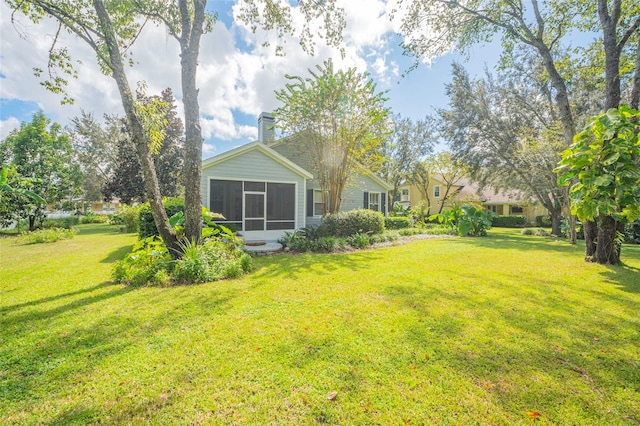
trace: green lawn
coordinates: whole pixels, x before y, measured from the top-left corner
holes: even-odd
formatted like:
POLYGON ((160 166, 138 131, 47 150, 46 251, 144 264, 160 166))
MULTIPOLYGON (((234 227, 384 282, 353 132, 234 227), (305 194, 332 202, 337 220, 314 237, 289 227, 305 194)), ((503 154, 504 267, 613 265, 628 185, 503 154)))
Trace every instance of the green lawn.
POLYGON ((136 239, 133 234, 120 234, 107 225, 83 225, 74 239, 50 244, 18 246, 12 238, 0 238, 1 273, 0 348, 0 424, 342 424, 422 425, 483 424, 624 425, 640 423, 640 247, 624 247, 625 266, 611 267, 583 263, 582 248, 549 239, 521 236, 517 230, 492 229, 486 238, 420 240, 403 246, 338 255, 288 255, 257 258, 255 271, 242 279, 201 285, 164 288, 129 288, 109 283, 112 262, 124 255, 136 239), (339 392, 333 401, 326 397, 331 391, 339 392))

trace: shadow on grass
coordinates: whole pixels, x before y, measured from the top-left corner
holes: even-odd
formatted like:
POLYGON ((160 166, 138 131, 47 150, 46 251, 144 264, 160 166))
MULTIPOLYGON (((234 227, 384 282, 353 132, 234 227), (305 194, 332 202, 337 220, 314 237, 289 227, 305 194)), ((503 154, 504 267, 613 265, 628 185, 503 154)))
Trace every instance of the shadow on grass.
POLYGON ((8 306, 0 307, 0 314, 4 314, 15 310, 30 306, 39 305, 44 303, 53 301, 65 298, 74 296, 85 293, 89 293, 101 288, 112 285, 114 284, 110 282, 104 282, 94 286, 82 289, 77 291, 65 293, 54 296, 38 299, 23 303, 8 306))
POLYGON ((343 268, 353 271, 364 269, 369 269, 372 262, 383 259, 383 256, 372 250, 351 253, 339 254, 307 254, 279 255, 275 257, 256 258, 254 262, 256 269, 250 276, 260 279, 285 278, 296 279, 314 273, 324 273, 343 268))
MULTIPOLYGON (((110 290, 99 294, 81 298, 60 306, 50 309, 44 309, 36 311, 32 311, 4 317, 0 320, 0 324, 4 323, 25 324, 35 321, 46 320, 67 312, 88 306, 92 304, 123 295, 136 289, 133 287, 128 287, 118 286, 110 290)), ((43 299, 34 303, 30 302, 8 308, 12 310, 17 310, 26 306, 43 305, 48 302, 80 294, 91 292, 109 286, 113 286, 113 282, 104 282, 93 287, 76 292, 61 295, 43 299)), ((5 312, 4 308, 1 312, 5 312)))
POLYGON ((496 233, 492 234, 490 230, 486 237, 468 237, 455 240, 455 243, 460 243, 473 245, 481 248, 498 249, 515 250, 520 251, 533 250, 556 251, 569 254, 584 249, 579 246, 571 245, 567 240, 560 238, 515 235, 504 233, 496 233))
POLYGON ((621 265, 609 266, 606 271, 600 273, 608 283, 614 284, 620 289, 627 292, 636 293, 640 293, 640 268, 622 263, 621 265))
POLYGON ((112 251, 104 258, 99 263, 113 263, 123 259, 125 256, 131 252, 133 245, 127 245, 122 247, 121 247, 112 251))

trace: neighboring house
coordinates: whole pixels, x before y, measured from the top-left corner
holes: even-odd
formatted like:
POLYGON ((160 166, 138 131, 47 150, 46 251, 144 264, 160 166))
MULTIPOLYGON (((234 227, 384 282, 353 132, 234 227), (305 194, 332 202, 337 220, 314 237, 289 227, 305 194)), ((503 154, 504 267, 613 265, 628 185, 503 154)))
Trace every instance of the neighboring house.
MULTIPOLYGON (((272 241, 281 237, 285 232, 320 223, 323 207, 320 187, 309 168, 310 162, 300 147, 304 142, 303 138, 274 140, 273 117, 263 112, 259 119, 259 140, 202 161, 202 184, 203 204, 212 211, 225 215, 225 223, 240 231, 247 241, 265 240, 272 241)), ((375 175, 369 173, 352 175, 342 194, 341 210, 345 211, 360 208, 367 208, 387 214, 386 197, 392 186, 375 175)))
MULTIPOLYGON (((485 209, 499 215, 524 215, 529 225, 535 225, 536 216, 547 215, 548 211, 534 200, 526 200, 519 191, 496 191, 488 186, 481 190, 478 185, 465 178, 459 179, 450 189, 445 200, 447 184, 440 178, 435 177, 430 180, 428 191, 430 203, 430 213, 437 213, 444 203, 443 210, 449 209, 455 204, 479 204, 485 209)), ((415 207, 422 201, 426 199, 423 193, 414 185, 404 185, 399 188, 400 196, 400 204, 405 207, 415 207)))

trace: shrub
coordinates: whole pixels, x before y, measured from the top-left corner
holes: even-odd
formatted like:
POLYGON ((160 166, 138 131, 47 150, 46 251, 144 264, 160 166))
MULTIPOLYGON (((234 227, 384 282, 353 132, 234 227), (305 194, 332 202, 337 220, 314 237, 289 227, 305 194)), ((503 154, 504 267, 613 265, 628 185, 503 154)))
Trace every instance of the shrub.
POLYGON ((386 217, 384 221, 385 229, 391 229, 395 230, 399 229, 410 228, 412 224, 409 217, 396 216, 394 217, 386 217))
POLYGON ((640 244, 640 220, 625 225, 625 242, 629 243, 640 244))
POLYGON ((47 219, 43 221, 42 226, 43 229, 59 228, 70 229, 79 223, 79 219, 78 216, 67 216, 69 217, 64 217, 52 219, 47 219))
POLYGON ((492 226, 497 227, 505 227, 509 228, 518 227, 522 227, 526 225, 526 220, 525 216, 517 215, 506 215, 504 216, 494 216, 492 222, 492 226))
POLYGON ((20 244, 27 244, 50 243, 58 241, 62 239, 69 239, 74 237, 76 230, 72 228, 68 229, 62 228, 50 228, 39 230, 22 235, 17 241, 20 244))
POLYGON ((523 229, 521 232, 522 235, 528 235, 526 236, 534 235, 534 231, 528 228, 527 229, 523 229))
POLYGON ((164 270, 167 275, 170 273, 171 263, 171 258, 165 246, 160 237, 156 236, 152 236, 140 240, 134 245, 131 252, 125 258, 114 265, 112 276, 115 282, 132 285, 143 285, 154 283, 160 278, 164 278, 162 274, 158 275, 159 271, 164 270))
POLYGON ((535 221, 535 225, 538 227, 551 227, 552 223, 551 224, 551 219, 549 216, 545 215, 539 215, 541 216, 536 216, 535 221))
MULTIPOLYGON (((157 228, 154 221, 152 212, 149 203, 146 203, 139 207, 139 211, 138 234, 140 239, 159 235, 157 228)), ((184 201, 178 198, 164 198, 163 203, 168 217, 172 217, 179 212, 184 212, 184 201)))
POLYGON ((459 236, 485 236, 489 228, 490 230, 492 223, 493 213, 484 211, 473 206, 462 206, 464 207, 455 206, 454 208, 445 211, 440 214, 430 216, 430 220, 436 219, 441 223, 449 227, 457 232, 459 236))
POLYGON ((381 233, 384 229, 384 217, 382 213, 367 209, 358 209, 350 211, 330 214, 323 217, 323 225, 328 235, 340 237, 348 237, 359 233, 372 234, 381 233))
POLYGON ((549 237, 551 236, 551 233, 550 233, 544 229, 540 228, 538 228, 532 233, 536 236, 549 237))
POLYGON ((140 211, 144 205, 139 205, 137 206, 126 206, 122 209, 118 215, 122 218, 122 225, 124 225, 125 231, 129 233, 138 232, 139 229, 140 211))
POLYGON ((149 284, 166 285, 172 283, 182 283, 187 284, 214 281, 220 279, 237 277, 251 269, 251 258, 232 244, 227 244, 219 240, 209 240, 200 245, 192 242, 186 242, 182 244, 183 256, 177 260, 172 260, 166 248, 159 237, 153 236, 138 241, 129 255, 115 265, 113 273, 113 277, 116 282, 134 285, 145 285, 149 284))
POLYGON ((372 244, 372 242, 369 236, 369 235, 362 233, 358 233, 351 235, 348 239, 349 244, 354 247, 360 249, 366 248, 372 244))
POLYGON ((109 219, 110 218, 106 215, 102 215, 94 213, 90 211, 84 215, 80 216, 79 220, 81 224, 103 223, 107 223, 109 219))

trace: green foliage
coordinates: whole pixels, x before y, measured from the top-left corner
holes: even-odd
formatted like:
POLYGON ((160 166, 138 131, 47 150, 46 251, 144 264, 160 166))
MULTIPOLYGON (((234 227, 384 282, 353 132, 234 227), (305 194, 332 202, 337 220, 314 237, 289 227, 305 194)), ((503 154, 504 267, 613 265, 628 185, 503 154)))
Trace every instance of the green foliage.
POLYGON ((12 192, 18 197, 0 197, 0 208, 4 219, 14 220, 17 212, 22 217, 28 216, 30 220, 30 230, 34 230, 36 222, 44 219, 44 199, 48 203, 54 203, 79 194, 81 175, 78 165, 74 161, 72 147, 67 135, 63 134, 60 125, 49 120, 41 110, 33 115, 31 122, 22 122, 20 128, 0 143, 0 163, 3 167, 2 180, 9 178, 4 169, 10 163, 15 171, 15 179, 8 181, 1 187, 5 194, 9 188, 16 186, 12 192), (22 180, 24 177, 30 181, 22 180))
POLYGON ((159 236, 151 236, 140 240, 133 246, 131 252, 122 260, 116 263, 113 270, 112 276, 115 282, 131 285, 141 285, 152 284, 156 282, 156 275, 161 271, 165 271, 157 277, 163 282, 167 272, 171 270, 171 257, 166 247, 159 236))
POLYGON ((487 230, 491 228, 493 215, 491 212, 485 212, 472 206, 454 207, 439 214, 430 216, 430 220, 436 220, 456 231, 459 236, 486 236, 487 230))
POLYGON ((153 236, 138 241, 129 254, 115 265, 112 276, 116 282, 132 285, 168 285, 172 283, 186 284, 206 282, 236 277, 251 270, 251 258, 233 242, 229 243, 221 241, 208 240, 202 244, 186 241, 179 245, 183 256, 176 260, 172 260, 166 247, 158 236, 153 236))
POLYGON ((640 244, 640 220, 625 225, 625 242, 630 243, 636 244, 640 244))
POLYGON ((73 238, 77 230, 73 228, 65 229, 67 228, 50 228, 46 229, 42 229, 27 233, 21 236, 17 241, 20 244, 29 244, 50 243, 58 241, 62 239, 69 239, 73 238))
POLYGON ((507 227, 509 228, 522 227, 526 225, 526 217, 521 215, 506 215, 502 216, 493 216, 492 223, 492 227, 507 227))
POLYGON ((551 225, 551 219, 549 216, 545 215, 539 215, 541 216, 536 216, 535 221, 535 225, 538 227, 550 227, 551 225))
POLYGON ((375 234, 383 232, 384 228, 384 216, 382 213, 367 209, 357 209, 349 211, 325 215, 322 219, 323 225, 328 235, 342 237, 348 237, 359 233, 370 234, 375 234))
POLYGON ((522 235, 526 235, 529 236, 534 234, 534 231, 532 229, 528 228, 524 229, 521 232, 522 235))
POLYGON ((611 109, 598 115, 588 124, 584 130, 575 136, 573 145, 562 153, 562 158, 558 171, 563 173, 558 180, 561 185, 571 185, 570 196, 572 203, 572 212, 581 220, 594 220, 603 216, 611 216, 616 220, 628 223, 640 218, 640 170, 638 166, 640 155, 640 144, 637 139, 640 128, 640 112, 623 105, 616 109, 611 109))
POLYGON ((140 215, 140 211, 143 207, 143 205, 138 205, 134 206, 124 206, 118 215, 121 215, 125 229, 125 231, 130 233, 134 232, 138 232, 139 227, 140 215))
POLYGON ((409 228, 412 226, 412 222, 409 217, 395 216, 391 216, 389 217, 385 217, 384 222, 385 229, 398 229, 409 228))
POLYGON ((74 216, 70 216, 52 219, 47 219, 43 221, 42 226, 43 229, 58 228, 70 229, 74 226, 80 223, 79 217, 76 215, 72 215, 74 216))
POLYGON ((358 73, 356 67, 345 70, 335 70, 332 60, 328 60, 314 70, 308 70, 311 77, 287 76, 291 83, 287 84, 285 89, 276 92, 276 97, 283 105, 274 112, 277 124, 287 134, 304 136, 301 140, 300 147, 310 161, 310 169, 314 174, 324 194, 326 212, 331 213, 339 212, 342 191, 350 175, 363 165, 372 169, 377 168, 381 161, 378 151, 384 138, 388 133, 388 108, 384 106, 386 99, 383 93, 377 93, 375 85, 367 73, 358 73))
POLYGON ((363 249, 371 245, 372 243, 371 239, 369 235, 365 233, 356 233, 348 237, 348 241, 349 245, 359 249, 363 249))
POLYGON ((98 214, 90 211, 85 214, 80 216, 79 221, 79 222, 83 224, 98 223, 106 223, 110 220, 108 215, 98 214))
MULTIPOLYGON (((138 230, 139 238, 142 239, 152 236, 157 236, 159 233, 156 227, 152 212, 149 203, 146 203, 139 207, 139 215, 138 230)), ((177 198, 166 198, 162 200, 168 217, 171 217, 180 212, 184 212, 184 200, 177 198)))

